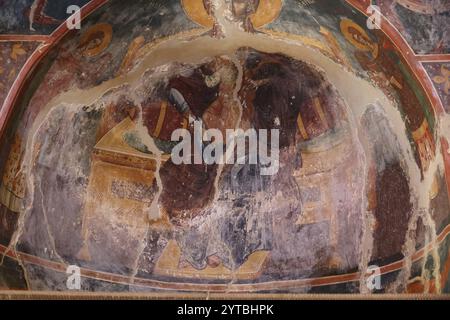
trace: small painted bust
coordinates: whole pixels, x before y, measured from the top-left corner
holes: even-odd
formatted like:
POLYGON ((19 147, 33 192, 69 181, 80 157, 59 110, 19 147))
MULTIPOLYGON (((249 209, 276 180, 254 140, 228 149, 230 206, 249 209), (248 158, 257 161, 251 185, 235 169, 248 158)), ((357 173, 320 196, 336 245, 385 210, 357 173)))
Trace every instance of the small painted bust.
MULTIPOLYGON (((246 32, 255 32, 254 26, 251 21, 251 16, 256 13, 258 7, 260 2, 259 0, 232 0, 232 6, 231 10, 236 21, 242 23, 243 27, 246 32)), ((211 0, 203 0, 203 4, 209 16, 214 16, 214 9, 211 0)), ((215 21, 212 32, 214 36, 219 36, 222 34, 219 25, 215 21)))

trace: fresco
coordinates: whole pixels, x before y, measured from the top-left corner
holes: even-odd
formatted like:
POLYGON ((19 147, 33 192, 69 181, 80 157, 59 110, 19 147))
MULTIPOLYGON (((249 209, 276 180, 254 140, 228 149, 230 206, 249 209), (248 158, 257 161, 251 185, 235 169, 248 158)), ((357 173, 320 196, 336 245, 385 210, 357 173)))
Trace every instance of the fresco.
MULTIPOLYGON (((368 30, 365 17, 352 1, 247 0, 206 0, 134 1, 130 3, 114 0, 105 2, 83 20, 81 30, 69 32, 46 53, 26 78, 0 139, 0 290, 67 291, 67 267, 81 267, 81 291, 106 292, 141 292, 151 296, 167 292, 264 294, 307 293, 448 293, 450 224, 448 133, 448 70, 446 62, 422 61, 420 71, 383 29, 368 30), (211 151, 210 155, 218 158, 218 137, 228 137, 228 129, 245 133, 242 154, 231 139, 219 144, 221 149, 236 151, 222 163, 197 162, 198 152, 211 151), (258 143, 258 161, 252 162, 252 131, 269 132, 267 144, 258 143), (192 149, 183 149, 182 156, 187 163, 178 163, 173 155, 180 143, 172 137, 179 131, 192 149), (261 147, 268 157, 277 147, 276 172, 265 175, 269 163, 262 163, 261 147), (379 268, 381 283, 374 287, 369 284, 372 267, 379 268), (432 99, 437 96, 445 109, 440 112, 432 99), (197 140, 206 132, 214 132, 214 138, 197 140), (429 79, 418 77, 419 71, 428 72, 429 79)), ((33 32, 18 13, 33 4, 19 1, 0 17, 2 34, 50 34, 64 17, 59 6, 50 1, 37 1, 33 32)), ((38 48, 34 42, 1 41, 0 80, 5 81, 0 95, 4 100, 15 78, 1 78, 24 64, 27 58, 46 44, 38 48)), ((412 32, 412 39, 424 39, 412 32)))
POLYGON ((377 0, 372 2, 379 7, 381 11, 405 38, 416 53, 421 54, 437 54, 450 53, 450 35, 447 27, 450 20, 450 6, 448 1, 442 0, 433 1, 411 0, 377 0))
POLYGON ((435 85, 439 96, 447 112, 450 112, 450 64, 445 62, 423 62, 423 65, 429 76, 435 85))
POLYGON ((2 54, 0 57, 0 62, 3 64, 0 68, 0 101, 3 102, 6 98, 6 96, 9 91, 21 68, 25 62, 28 58, 38 46, 38 43, 34 42, 1 42, 0 45, 1 46, 0 50, 2 54))
POLYGON ((67 19, 70 15, 67 10, 69 6, 73 5, 81 7, 90 1, 88 0, 16 0, 12 3, 9 1, 0 1, 0 7, 2 14, 0 17, 0 32, 3 34, 48 34, 55 30, 59 25, 67 19))

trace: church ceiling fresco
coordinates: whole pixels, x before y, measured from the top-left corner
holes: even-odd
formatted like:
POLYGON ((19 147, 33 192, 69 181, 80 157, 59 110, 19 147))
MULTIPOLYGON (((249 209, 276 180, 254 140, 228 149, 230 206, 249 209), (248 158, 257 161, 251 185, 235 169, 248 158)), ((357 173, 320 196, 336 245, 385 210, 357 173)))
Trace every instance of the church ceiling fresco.
POLYGON ((10 89, 22 67, 33 52, 38 46, 38 43, 34 42, 21 42, 0 42, 1 49, 1 53, 0 60, 2 64, 0 68, 0 98, 2 102, 5 100, 8 93, 10 89))
POLYGON ((372 2, 377 5, 390 22, 404 37, 409 44, 417 54, 446 54, 450 53, 450 34, 447 27, 450 22, 450 4, 444 0, 439 1, 407 0, 376 0, 372 2))
POLYGON ((447 113, 450 112, 450 63, 445 61, 439 62, 422 62, 422 64, 429 76, 435 87, 437 92, 447 113))
POLYGON ((69 17, 68 7, 72 5, 82 6, 89 2, 89 0, 60 0, 56 1, 48 0, 17 0, 12 3, 5 0, 0 2, 0 6, 2 13, 0 20, 0 32, 4 34, 50 34, 69 17))
POLYGON ((78 290, 110 293, 137 292, 153 296, 164 293, 266 295, 321 293, 385 293, 446 294, 450 292, 450 146, 450 89, 449 8, 445 1, 424 5, 425 1, 307 0, 140 0, 129 2, 114 0, 19 0, 12 4, 0 0, 0 292, 14 290, 41 291, 70 291, 68 268, 77 267, 82 278, 78 290), (230 137, 227 130, 255 131, 257 158, 252 163, 252 135, 241 152, 229 139, 218 145, 219 137, 230 137), (210 157, 219 158, 217 145, 235 152, 222 163, 198 161, 198 151, 210 151, 210 157), (70 4, 81 8, 81 29, 69 30, 65 22, 70 4), (368 28, 367 6, 376 5, 381 9, 381 28, 368 28), (182 157, 185 162, 179 164, 173 155, 180 145, 173 134, 184 131, 182 157), (201 141, 202 134, 214 134, 214 139, 201 141), (261 133, 266 132, 267 144, 261 142, 261 133))

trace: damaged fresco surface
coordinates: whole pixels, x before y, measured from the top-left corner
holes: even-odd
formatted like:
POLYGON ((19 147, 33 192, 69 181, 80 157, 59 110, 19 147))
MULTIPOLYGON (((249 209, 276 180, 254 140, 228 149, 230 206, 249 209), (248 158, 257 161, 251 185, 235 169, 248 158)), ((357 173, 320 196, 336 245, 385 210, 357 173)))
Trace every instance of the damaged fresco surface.
POLYGON ((449 7, 437 0, 431 12, 423 1, 229 0, 81 1, 21 0, 12 5, 0 0, 0 171, 0 290, 67 291, 67 267, 76 265, 81 271, 81 290, 97 292, 196 293, 282 294, 287 293, 450 293, 450 147, 449 92, 450 88, 449 7), (176 144, 170 136, 181 128, 195 135, 194 119, 202 122, 204 129, 214 129, 226 136, 226 129, 277 129, 279 133, 279 170, 273 175, 262 175, 263 164, 175 164, 170 155, 176 144), (81 28, 59 36, 70 4, 86 7, 81 28), (367 29, 366 6, 378 4, 384 17, 381 29, 367 29), (381 282, 375 287, 369 284, 375 266, 381 282))

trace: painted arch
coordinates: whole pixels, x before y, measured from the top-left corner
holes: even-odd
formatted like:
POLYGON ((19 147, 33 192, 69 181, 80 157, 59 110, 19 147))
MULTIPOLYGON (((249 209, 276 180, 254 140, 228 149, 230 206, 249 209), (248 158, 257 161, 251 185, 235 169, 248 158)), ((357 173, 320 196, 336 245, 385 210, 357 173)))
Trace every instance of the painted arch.
MULTIPOLYGON (((373 1, 383 9, 381 29, 367 29, 366 9, 372 1, 306 1, 287 0, 223 1, 213 11, 210 1, 135 1, 132 5, 116 0, 82 1, 82 30, 67 30, 64 2, 23 0, 0 19, 0 84, 3 106, 0 112, 0 290, 66 291, 67 267, 73 264, 81 268, 83 290, 110 293, 143 291, 152 296, 172 292, 196 294, 232 292, 241 295, 300 293, 449 293, 449 223, 450 157, 448 152, 449 66, 448 38, 442 33, 438 39, 422 39, 408 23, 414 15, 424 20, 420 3, 398 2, 397 7, 388 6, 388 1, 373 1), (171 159, 171 132, 181 128, 191 130, 189 116, 202 120, 205 126, 222 132, 232 128, 280 129, 280 168, 274 176, 260 176, 260 165, 175 165, 171 159), (378 289, 367 285, 371 266, 379 267, 381 283, 378 289), (32 20, 28 10, 35 4, 38 8, 32 20)), ((443 8, 436 19, 448 24, 448 10, 443 8)))

